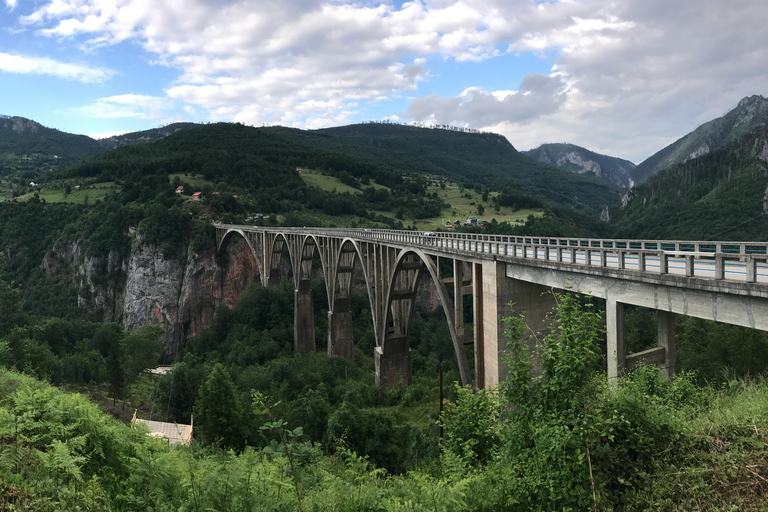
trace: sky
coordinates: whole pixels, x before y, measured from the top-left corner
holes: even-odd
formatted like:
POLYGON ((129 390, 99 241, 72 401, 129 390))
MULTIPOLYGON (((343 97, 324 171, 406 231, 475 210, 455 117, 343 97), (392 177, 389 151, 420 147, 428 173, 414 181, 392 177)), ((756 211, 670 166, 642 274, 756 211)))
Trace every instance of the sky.
POLYGON ((725 114, 745 96, 768 94, 768 3, 764 0, 479 0, 354 1, 272 0, 0 0, 0 67, 0 114, 26 117, 58 130, 97 137, 158 127, 174 122, 238 122, 254 126, 277 125, 313 129, 379 120, 459 126, 500 133, 521 151, 549 142, 568 142, 638 163, 705 122, 725 114))

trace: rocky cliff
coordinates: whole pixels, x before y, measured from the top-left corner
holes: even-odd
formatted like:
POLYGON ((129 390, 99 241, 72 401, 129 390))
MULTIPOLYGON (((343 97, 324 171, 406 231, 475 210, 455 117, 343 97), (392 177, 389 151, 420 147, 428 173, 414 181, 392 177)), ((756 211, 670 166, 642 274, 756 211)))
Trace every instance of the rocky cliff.
POLYGON ((562 143, 555 144, 544 144, 537 148, 527 151, 523 151, 522 154, 541 162, 553 165, 577 174, 590 176, 597 181, 607 185, 612 188, 620 190, 631 186, 630 173, 635 168, 635 164, 626 160, 596 153, 572 144, 562 143))
POLYGON ((73 283, 78 290, 78 305, 90 312, 93 317, 104 321, 117 322, 127 329, 134 329, 145 323, 158 324, 162 329, 162 344, 167 353, 171 353, 189 337, 194 336, 209 323, 220 304, 234 305, 242 292, 258 274, 257 264, 244 239, 231 243, 223 260, 228 263, 224 266, 218 266, 214 248, 197 255, 189 246, 183 259, 169 259, 163 256, 163 251, 152 245, 144 245, 134 239, 134 248, 128 257, 122 258, 115 252, 103 257, 86 257, 78 243, 63 238, 56 242, 54 249, 44 260, 43 268, 48 276, 61 275, 62 267, 70 267, 73 283))

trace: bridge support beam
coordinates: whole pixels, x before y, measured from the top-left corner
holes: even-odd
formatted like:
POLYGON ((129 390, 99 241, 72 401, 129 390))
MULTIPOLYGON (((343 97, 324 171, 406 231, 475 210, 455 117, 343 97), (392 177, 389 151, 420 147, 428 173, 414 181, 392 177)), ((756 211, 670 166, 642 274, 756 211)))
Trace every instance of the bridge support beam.
POLYGON ((411 369, 411 351, 408 345, 408 338, 404 338, 395 343, 391 342, 388 344, 386 354, 381 347, 376 347, 374 352, 375 366, 375 384, 392 387, 400 383, 410 385, 412 380, 411 369))
POLYGON ((475 271, 475 277, 482 283, 479 291, 476 286, 475 303, 476 326, 481 323, 482 329, 475 329, 476 343, 476 360, 482 355, 483 366, 478 374, 482 376, 482 381, 478 378, 478 387, 494 387, 508 376, 503 361, 507 340, 504 334, 504 326, 502 322, 503 317, 524 315, 524 320, 528 329, 525 333, 534 373, 540 372, 541 365, 537 355, 537 340, 549 333, 549 316, 557 305, 549 287, 506 277, 506 264, 498 261, 483 261, 479 273, 475 271), (508 305, 511 302, 515 303, 511 311, 508 305))
POLYGON ((668 378, 673 376, 675 372, 675 314, 667 311, 657 310, 658 334, 658 346, 665 349, 665 359, 659 370, 660 377, 668 378))
POLYGON ((306 279, 298 280, 298 284, 295 290, 294 313, 294 351, 298 353, 308 353, 316 351, 315 334, 313 302, 312 292, 310 284, 310 280, 306 279))
POLYGON ((351 360, 353 359, 353 341, 352 318, 349 298, 336 298, 334 302, 333 310, 328 312, 328 356, 339 356, 351 360))
POLYGON ((609 382, 613 385, 618 384, 618 378, 623 374, 626 352, 625 353, 624 324, 624 304, 609 297, 606 300, 606 319, 607 341, 607 374, 609 382))

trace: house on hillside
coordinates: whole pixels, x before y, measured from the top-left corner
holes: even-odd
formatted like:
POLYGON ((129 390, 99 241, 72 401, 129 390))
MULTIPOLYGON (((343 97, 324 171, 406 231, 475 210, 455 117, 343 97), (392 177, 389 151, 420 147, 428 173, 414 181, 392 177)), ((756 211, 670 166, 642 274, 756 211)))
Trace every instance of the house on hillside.
POLYGON ((175 191, 176 194, 182 194, 184 190, 184 186, 182 185, 181 185, 177 187, 175 191))
POLYGON ((464 225, 469 226, 475 226, 478 224, 478 220, 476 216, 469 216, 464 223, 464 225))
POLYGON ((192 195, 192 199, 195 201, 199 201, 203 199, 204 199, 202 192, 196 192, 192 195))

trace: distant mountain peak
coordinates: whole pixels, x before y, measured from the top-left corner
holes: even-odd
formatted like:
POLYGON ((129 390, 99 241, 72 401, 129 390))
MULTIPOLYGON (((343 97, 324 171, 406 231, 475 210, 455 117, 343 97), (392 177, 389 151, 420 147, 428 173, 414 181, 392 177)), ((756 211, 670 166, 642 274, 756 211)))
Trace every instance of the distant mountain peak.
POLYGON ((671 167, 702 156, 723 147, 739 138, 768 124, 768 100, 760 95, 752 95, 744 98, 731 110, 721 117, 703 124, 690 133, 684 136, 639 164, 632 173, 631 177, 634 182, 641 183, 651 176, 671 167))
POLYGON ((632 162, 618 158, 599 154, 579 146, 568 143, 548 143, 531 150, 521 152, 525 155, 538 161, 559 167, 577 174, 590 176, 597 181, 607 185, 614 189, 624 189, 631 185, 629 175, 635 166, 632 162))
POLYGON ((28 131, 34 133, 39 131, 45 127, 36 122, 22 117, 12 116, 3 116, 2 121, 3 121, 0 125, 1 128, 9 129, 17 133, 24 133, 28 131))

